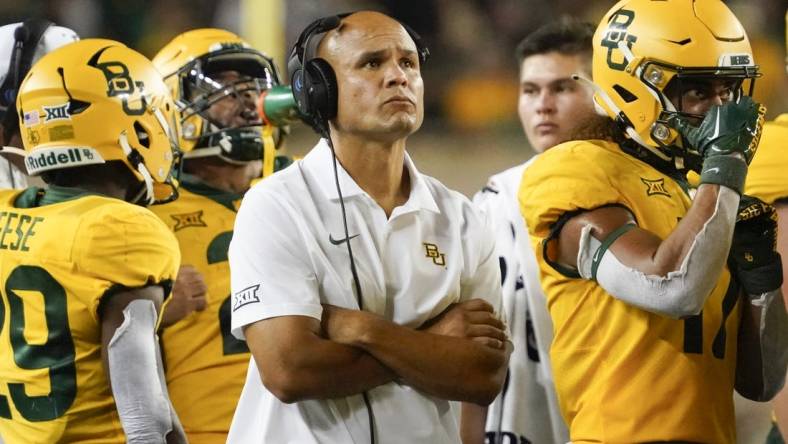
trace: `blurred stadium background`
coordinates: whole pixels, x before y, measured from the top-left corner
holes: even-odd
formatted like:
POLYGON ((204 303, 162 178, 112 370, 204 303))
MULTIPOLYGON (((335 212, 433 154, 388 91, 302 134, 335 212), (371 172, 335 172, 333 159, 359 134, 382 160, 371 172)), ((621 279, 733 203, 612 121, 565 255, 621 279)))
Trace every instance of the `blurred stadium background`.
MULTIPOLYGON (((513 50, 521 38, 545 22, 567 15, 597 23, 603 13, 613 4, 613 0, 234 0, 3 0, 0 4, 0 23, 9 23, 33 16, 41 16, 74 29, 83 37, 105 37, 119 40, 151 57, 174 36, 186 30, 201 27, 221 27, 237 33, 274 58, 286 79, 285 55, 303 27, 316 18, 341 12, 369 9, 385 12, 411 25, 425 39, 433 56, 423 70, 425 81, 426 118, 423 128, 409 140, 409 150, 421 170, 440 179, 449 186, 471 195, 482 186, 489 175, 527 159, 533 154, 520 128, 516 113, 518 68, 513 50)), ((787 0, 732 0, 726 2, 744 24, 752 42, 757 62, 765 75, 756 84, 756 100, 767 103, 770 118, 788 109, 788 78, 784 70, 785 51, 784 16, 787 0)), ((286 148, 289 154, 301 155, 311 148, 317 137, 307 127, 295 123, 286 148)))

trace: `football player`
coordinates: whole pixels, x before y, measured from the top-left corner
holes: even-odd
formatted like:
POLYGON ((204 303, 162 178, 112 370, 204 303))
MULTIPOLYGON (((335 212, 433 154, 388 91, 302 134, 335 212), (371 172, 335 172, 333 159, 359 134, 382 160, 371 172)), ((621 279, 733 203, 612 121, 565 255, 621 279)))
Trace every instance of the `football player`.
MULTIPOLYGON (((78 40, 77 34, 72 30, 41 19, 30 19, 23 22, 0 26, 0 154, 5 146, 14 147, 18 149, 22 147, 21 134, 18 122, 18 115, 15 105, 17 93, 19 86, 32 65, 45 54, 68 43, 78 40)), ((27 180, 21 156, 0 156, 0 188, 25 188, 27 180)))
MULTIPOLYGON (((527 231, 517 204, 517 194, 522 176, 533 159, 492 176, 485 187, 474 197, 474 202, 489 213, 496 222, 496 249, 501 266, 504 306, 515 347, 509 365, 508 382, 504 390, 489 408, 486 429, 491 443, 510 442, 564 443, 568 441, 568 432, 559 411, 549 361, 548 351, 552 335, 552 326, 541 287, 535 259, 528 243, 527 231)), ((571 77, 578 72, 590 78, 591 66, 591 39, 595 29, 592 24, 563 19, 543 26, 526 37, 518 46, 517 55, 520 65, 519 116, 530 145, 538 153, 571 139, 582 124, 595 114, 591 89, 571 77)))
MULTIPOLYGON (((784 113, 765 125, 757 157, 752 162, 745 186, 746 193, 757 197, 774 206, 778 219, 778 229, 777 250, 782 255, 788 255, 788 197, 788 181, 784 175, 788 169, 788 158, 784 152, 785 143, 788 138, 788 113, 784 113)), ((788 435, 788 390, 782 390, 774 400, 774 406, 777 422, 771 433, 775 441, 769 442, 782 442, 780 431, 783 437, 788 435)), ((788 49, 788 11, 786 11, 786 46, 788 49)), ((788 296, 788 285, 784 283, 782 288, 784 297, 788 296)), ((783 268, 783 274, 788 273, 785 262, 783 268)), ((786 70, 788 73, 788 56, 786 62, 786 70)))
POLYGON ((788 321, 780 289, 782 280, 780 256, 772 249, 776 232, 769 206, 749 197, 741 198, 748 166, 757 148, 765 110, 748 96, 758 71, 745 31, 730 10, 719 0, 696 2, 689 0, 621 0, 604 16, 593 38, 593 75, 596 101, 610 117, 607 138, 564 143, 539 156, 522 179, 519 200, 537 258, 555 334, 551 348, 551 361, 561 409, 573 442, 736 442, 732 396, 734 388, 746 398, 762 401, 771 399, 783 385, 788 357, 788 321), (689 200, 684 169, 699 170, 701 183, 693 200, 689 200))
POLYGON ((287 157, 275 155, 281 138, 282 129, 261 121, 255 109, 256 98, 279 83, 276 69, 271 59, 254 49, 233 33, 218 29, 196 29, 177 36, 156 55, 153 60, 173 94, 183 129, 180 145, 185 152, 179 200, 153 210, 173 231, 179 242, 184 265, 175 284, 173 300, 164 313, 165 328, 162 335, 167 382, 172 399, 191 443, 224 442, 245 380, 250 354, 245 342, 235 339, 230 332, 230 274, 227 255, 238 205, 253 179, 268 175, 287 164, 287 157), (205 408, 205 400, 210 400, 212 408, 205 408))
POLYGON ((173 199, 176 195, 173 167, 177 160, 177 126, 172 99, 162 79, 148 58, 112 40, 90 39, 69 44, 43 57, 30 71, 21 86, 16 101, 25 150, 24 162, 30 175, 40 175, 50 188, 0 191, 0 344, 0 433, 7 442, 62 442, 149 443, 186 442, 166 392, 155 330, 162 301, 167 297, 181 257, 173 234, 144 206, 173 199))

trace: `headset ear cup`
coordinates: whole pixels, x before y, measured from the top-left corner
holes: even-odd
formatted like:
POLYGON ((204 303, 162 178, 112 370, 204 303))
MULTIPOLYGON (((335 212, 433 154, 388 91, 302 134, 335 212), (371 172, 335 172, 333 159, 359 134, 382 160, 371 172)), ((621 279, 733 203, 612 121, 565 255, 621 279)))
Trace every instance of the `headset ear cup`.
POLYGON ((293 71, 293 74, 291 80, 292 90, 296 105, 299 111, 302 116, 312 116, 308 92, 308 85, 306 85, 304 75, 304 68, 298 68, 293 71))
POLYGON ((327 122, 337 116, 337 104, 338 90, 335 72, 329 63, 323 59, 319 58, 315 58, 308 61, 304 68, 306 77, 309 77, 307 81, 309 100, 313 112, 318 115, 323 124, 327 126, 327 122))

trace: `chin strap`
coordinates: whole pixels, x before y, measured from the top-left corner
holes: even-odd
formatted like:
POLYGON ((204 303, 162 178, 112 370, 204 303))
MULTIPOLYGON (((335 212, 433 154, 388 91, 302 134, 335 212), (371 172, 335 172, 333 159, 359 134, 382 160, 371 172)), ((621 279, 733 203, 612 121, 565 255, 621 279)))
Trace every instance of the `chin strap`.
MULTIPOLYGON (((144 162, 142 155, 136 149, 132 148, 128 141, 127 131, 123 130, 119 137, 119 143, 127 159, 134 169, 136 169, 143 178, 145 187, 133 197, 132 202, 136 203, 143 202, 148 205, 153 205, 156 201, 156 196, 154 190, 154 180, 150 172, 144 162)), ((177 147, 177 139, 171 125, 167 121, 160 109, 156 108, 152 112, 170 141, 171 146, 177 147)), ((167 159, 175 161, 170 155, 167 159)), ((176 189, 173 193, 177 193, 176 189)))
POLYGON ((145 191, 147 195, 142 199, 139 199, 143 196, 137 195, 134 200, 137 201, 144 200, 149 205, 154 203, 155 198, 153 186, 153 178, 142 160, 142 157, 137 150, 133 149, 129 143, 125 130, 121 132, 119 139, 119 143, 127 159, 131 164, 143 177, 145 185, 145 191))

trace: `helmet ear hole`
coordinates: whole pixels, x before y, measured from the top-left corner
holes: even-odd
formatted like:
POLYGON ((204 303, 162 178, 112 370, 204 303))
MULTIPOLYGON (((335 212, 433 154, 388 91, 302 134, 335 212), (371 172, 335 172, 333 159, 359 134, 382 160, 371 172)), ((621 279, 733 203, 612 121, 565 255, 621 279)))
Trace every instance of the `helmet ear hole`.
POLYGON ((70 115, 75 115, 81 113, 91 106, 91 103, 74 99, 71 99, 69 105, 69 111, 68 109, 70 115))
POLYGON ((626 103, 630 103, 638 99, 634 94, 625 88, 618 84, 614 84, 613 88, 618 94, 626 103))
POLYGON ((151 139, 147 130, 137 121, 135 121, 133 126, 134 126, 135 133, 140 145, 146 148, 150 148, 150 143, 151 139))

